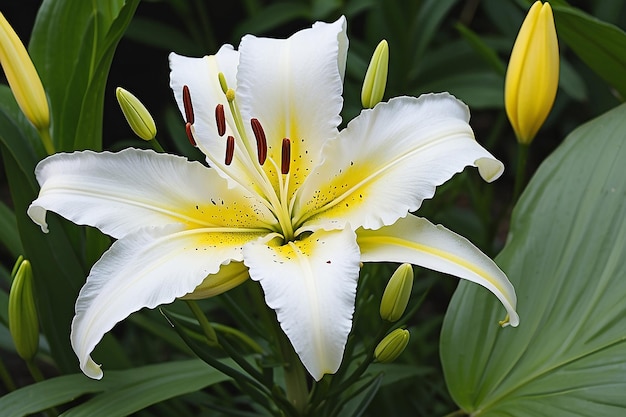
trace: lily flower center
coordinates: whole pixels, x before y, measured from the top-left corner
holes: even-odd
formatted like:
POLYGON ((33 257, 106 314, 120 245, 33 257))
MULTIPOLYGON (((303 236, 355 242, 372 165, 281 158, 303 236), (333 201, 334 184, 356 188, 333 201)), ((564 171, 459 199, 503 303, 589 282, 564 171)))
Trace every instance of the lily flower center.
MULTIPOLYGON (((227 122, 225 109, 223 104, 217 104, 215 108, 215 123, 218 136, 224 139, 224 155, 223 162, 217 159, 215 155, 208 155, 208 160, 215 165, 220 165, 226 170, 236 159, 255 180, 255 187, 230 176, 235 181, 258 196, 263 203, 273 213, 279 225, 267 228, 282 235, 285 244, 297 238, 292 214, 295 191, 289 194, 290 173, 292 153, 291 139, 286 137, 281 140, 279 157, 273 158, 268 152, 268 143, 264 128, 259 120, 253 117, 249 122, 252 132, 253 140, 247 132, 244 120, 237 104, 235 91, 227 86, 223 74, 219 73, 219 79, 233 119, 235 128, 233 134, 227 135, 227 122)), ((191 96, 188 86, 184 85, 183 90, 183 102, 186 120, 186 132, 191 145, 197 146, 193 126, 195 118, 191 96)))

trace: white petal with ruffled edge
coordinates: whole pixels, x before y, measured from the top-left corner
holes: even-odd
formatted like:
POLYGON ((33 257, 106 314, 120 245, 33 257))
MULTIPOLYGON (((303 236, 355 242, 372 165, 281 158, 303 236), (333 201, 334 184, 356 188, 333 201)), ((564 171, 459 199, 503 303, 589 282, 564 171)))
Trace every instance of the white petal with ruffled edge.
POLYGON ((463 103, 446 93, 424 95, 419 98, 405 97, 395 98, 386 103, 379 103, 373 110, 365 110, 323 149, 324 162, 313 171, 299 191, 294 209, 295 216, 306 230, 342 228, 348 222, 355 228, 361 227, 372 229, 391 224, 408 212, 417 210, 424 199, 433 197, 436 187, 467 166, 477 166, 484 179, 491 182, 503 172, 503 165, 475 141, 469 122, 469 111, 463 103))
POLYGON ((183 230, 181 226, 172 225, 162 228, 146 228, 129 235, 115 242, 93 267, 76 301, 76 314, 72 323, 71 344, 80 362, 81 370, 91 378, 99 379, 103 376, 100 367, 89 356, 104 334, 118 322, 144 307, 151 308, 168 303, 193 291, 207 276, 219 272, 221 264, 242 260, 242 246, 247 242, 258 239, 263 234, 243 233, 209 233, 205 230, 183 230))
MULTIPOLYGON (((266 134, 268 147, 268 158, 280 164, 281 158, 281 145, 283 138, 289 138, 291 142, 292 165, 290 171, 290 193, 301 184, 306 176, 319 161, 320 151, 324 143, 337 134, 337 128, 341 122, 340 114, 342 107, 343 75, 347 52, 346 21, 343 17, 331 24, 317 22, 312 28, 299 31, 287 39, 258 38, 248 34, 240 43, 240 62, 237 75, 238 83, 237 96, 240 101, 242 115, 245 121, 255 117, 259 120, 266 134)), ((271 164, 266 164, 265 168, 273 178, 276 174, 271 164)))
POLYGON ((214 171, 197 162, 190 162, 186 158, 145 150, 127 149, 118 153, 86 151, 69 154, 56 154, 47 158, 37 166, 36 175, 41 187, 38 198, 29 206, 28 215, 46 231, 46 210, 53 211, 77 224, 93 226, 117 239, 146 226, 159 226, 178 223, 190 228, 197 227, 232 227, 253 228, 265 227, 275 223, 274 217, 257 197, 239 188, 228 188, 227 183, 214 171))
POLYGON ((516 327, 519 323, 519 317, 515 310, 516 306, 516 296, 514 288, 506 276, 494 262, 465 238, 452 232, 441 225, 436 226, 425 219, 411 215, 398 221, 394 224, 377 230, 367 230, 361 229, 357 231, 357 239, 361 252, 361 258, 363 262, 389 261, 403 263, 410 263, 463 278, 481 285, 493 293, 502 303, 508 314, 508 324, 516 327))
POLYGON ((281 326, 309 373, 318 381, 325 373, 335 373, 340 366, 347 338, 351 329, 360 264, 359 251, 353 230, 348 229, 340 231, 319 231, 302 240, 275 247, 268 241, 272 236, 244 246, 244 262, 249 268, 251 278, 260 282, 265 294, 266 305, 275 310, 281 326))

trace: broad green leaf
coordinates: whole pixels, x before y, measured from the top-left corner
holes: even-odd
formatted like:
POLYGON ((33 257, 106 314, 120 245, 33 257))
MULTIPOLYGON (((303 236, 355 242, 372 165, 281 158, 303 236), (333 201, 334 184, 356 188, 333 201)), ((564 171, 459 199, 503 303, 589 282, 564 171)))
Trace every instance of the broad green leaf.
POLYGON ((500 328, 496 322, 504 318, 504 310, 493 296, 479 286, 461 283, 455 293, 445 318, 441 338, 441 355, 447 384, 456 403, 466 412, 475 416, 547 417, 564 416, 622 416, 626 405, 626 328, 625 324, 626 312, 626 181, 626 105, 622 105, 573 131, 565 141, 539 168, 514 210, 508 244, 496 260, 509 277, 518 292, 519 328, 500 328))
POLYGON ((555 21, 559 40, 564 42, 594 71, 617 90, 622 97, 626 97, 626 55, 626 33, 618 27, 599 20, 577 9, 566 6, 553 6, 555 21))
POLYGON ((101 149, 102 127, 102 118, 106 80, 115 48, 125 29, 133 15, 139 0, 97 0, 92 1, 76 0, 45 0, 41 7, 34 26, 29 49, 33 60, 38 70, 49 98, 53 123, 53 139, 58 150, 68 151, 88 148, 97 150, 101 149))
POLYGON ((131 414, 153 404, 181 395, 197 391, 211 385, 227 380, 226 376, 198 360, 186 360, 153 365, 122 371, 108 371, 101 381, 92 380, 81 374, 76 374, 57 377, 19 389, 0 398, 0 408, 4 415, 16 417, 34 413, 70 402, 86 394, 96 394, 88 401, 62 414, 64 416, 118 416, 131 414))

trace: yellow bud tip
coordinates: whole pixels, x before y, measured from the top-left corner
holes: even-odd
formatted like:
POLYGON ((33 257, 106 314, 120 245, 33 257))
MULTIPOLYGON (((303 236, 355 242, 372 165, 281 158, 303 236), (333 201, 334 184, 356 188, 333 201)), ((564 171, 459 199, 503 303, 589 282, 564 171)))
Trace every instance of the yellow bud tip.
POLYGON ((389 51, 387 40, 382 40, 376 48, 373 54, 365 76, 361 94, 362 104, 364 108, 372 108, 382 100, 385 91, 388 73, 389 51))
POLYGON ((502 327, 506 327, 510 325, 510 318, 508 314, 507 314, 504 320, 499 321, 499 325, 502 327))
POLYGON ((228 89, 229 90, 224 74, 221 72, 218 73, 218 78, 220 86, 224 94, 227 94, 228 89))
POLYGON ((550 4, 536 1, 530 9, 521 27, 512 50, 505 81, 505 109, 510 122, 519 142, 526 145, 530 144, 549 114, 555 99, 558 86, 559 72, 559 54, 558 43, 552 10, 550 4))
POLYGON ((38 349, 39 339, 39 326, 34 295, 34 287, 32 269, 29 261, 20 257, 14 269, 14 276, 9 295, 8 310, 9 326, 9 330, 15 345, 17 353, 25 360, 29 361, 34 357, 38 349))
POLYGON ((48 130, 50 118, 47 98, 42 83, 25 47, 2 13, 0 13, 0 64, 3 68, 9 85, 21 110, 29 121, 40 131, 48 130))
POLYGON ((151 140, 155 138, 157 132, 154 120, 144 105, 132 94, 126 90, 120 87, 116 88, 116 97, 122 111, 127 122, 135 134, 144 140, 151 140))

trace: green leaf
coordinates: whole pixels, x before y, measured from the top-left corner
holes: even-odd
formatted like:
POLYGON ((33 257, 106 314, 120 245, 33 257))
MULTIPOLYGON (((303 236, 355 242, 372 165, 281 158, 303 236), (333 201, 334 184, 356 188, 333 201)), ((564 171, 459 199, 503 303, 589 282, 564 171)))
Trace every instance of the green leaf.
POLYGON ((504 317, 504 311, 496 298, 479 286, 462 283, 455 293, 445 318, 441 338, 441 356, 448 387, 456 403, 466 412, 476 416, 601 416, 622 415, 626 405, 626 379, 624 371, 626 360, 626 262, 626 211, 625 207, 626 179, 626 105, 622 105, 575 130, 565 141, 540 167, 514 210, 509 241, 497 260, 516 288, 521 321, 518 328, 499 328, 496 322, 504 317))
POLYGON ((57 150, 68 151, 87 148, 97 150, 101 149, 102 127, 102 118, 106 80, 115 49, 140 0, 99 0, 95 1, 73 0, 45 0, 41 7, 34 26, 29 49, 34 63, 38 70, 47 93, 51 109, 53 124, 52 136, 57 150))
POLYGON ((311 12, 310 8, 307 4, 300 2, 279 2, 267 6, 261 9, 261 11, 244 21, 235 28, 234 34, 234 38, 239 38, 245 34, 250 33, 257 35, 261 35, 297 19, 309 19, 311 12))
POLYGON ((3 411, 3 415, 19 417, 27 415, 70 402, 85 394, 98 394, 86 402, 62 414, 64 416, 104 416, 127 415, 162 401, 181 395, 197 391, 211 385, 227 380, 227 376, 197 360, 186 360, 142 367, 123 371, 108 371, 101 381, 92 380, 81 374, 68 375, 54 378, 19 389, 0 398, 0 407, 3 411))
POLYGON ((553 6, 554 13, 558 36, 560 41, 564 41, 586 64, 602 78, 619 91, 622 97, 626 97, 626 78, 624 74, 626 70, 626 33, 616 26, 603 22, 575 8, 564 6, 553 6))
POLYGON ((0 242, 6 247, 13 258, 17 258, 21 254, 23 254, 23 250, 20 239, 17 227, 17 222, 13 211, 5 204, 0 201, 0 242))

